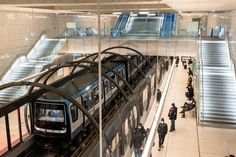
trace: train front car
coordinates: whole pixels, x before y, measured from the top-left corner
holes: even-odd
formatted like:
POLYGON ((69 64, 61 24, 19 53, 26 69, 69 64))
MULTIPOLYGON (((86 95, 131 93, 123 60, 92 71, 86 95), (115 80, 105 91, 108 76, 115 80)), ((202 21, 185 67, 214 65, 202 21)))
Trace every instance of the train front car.
POLYGON ((64 144, 65 145, 69 135, 69 128, 67 124, 68 124, 67 113, 66 105, 62 102, 53 101, 49 101, 37 100, 34 104, 33 110, 34 118, 34 134, 41 146, 47 147, 45 146, 51 147, 59 142, 60 144, 64 144))

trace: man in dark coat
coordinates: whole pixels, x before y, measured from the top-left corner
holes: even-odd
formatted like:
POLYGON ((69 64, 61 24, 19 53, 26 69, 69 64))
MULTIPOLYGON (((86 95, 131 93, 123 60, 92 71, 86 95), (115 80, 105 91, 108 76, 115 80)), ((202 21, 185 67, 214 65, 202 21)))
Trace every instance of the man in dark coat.
POLYGON ((132 145, 134 149, 135 157, 141 157, 141 148, 143 141, 144 138, 143 137, 142 133, 139 131, 138 130, 136 127, 132 136, 132 140, 131 147, 132 149, 132 145))
POLYGON ((193 76, 193 72, 192 72, 191 68, 188 68, 189 72, 188 70, 188 75, 191 76, 193 76))
POLYGON ((171 125, 170 132, 174 131, 175 129, 175 121, 177 118, 177 106, 176 108, 174 103, 172 103, 172 106, 169 111, 168 116, 171 121, 171 125))
POLYGON ((168 130, 168 126, 167 125, 164 121, 164 118, 161 118, 161 122, 159 123, 157 133, 158 131, 159 139, 159 147, 158 151, 160 151, 163 146, 164 140, 168 130))
POLYGON ((141 124, 143 123, 139 123, 138 126, 138 130, 136 131, 139 131, 143 136, 145 139, 147 136, 147 135, 143 125, 141 124))

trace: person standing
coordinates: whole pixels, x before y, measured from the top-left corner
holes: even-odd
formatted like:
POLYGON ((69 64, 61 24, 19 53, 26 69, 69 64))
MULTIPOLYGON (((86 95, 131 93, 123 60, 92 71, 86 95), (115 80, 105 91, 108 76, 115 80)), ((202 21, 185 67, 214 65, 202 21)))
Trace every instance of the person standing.
POLYGON ((167 124, 164 122, 164 118, 161 118, 161 122, 159 123, 157 133, 158 131, 159 139, 159 147, 158 151, 162 150, 160 149, 163 148, 163 144, 165 139, 166 133, 167 135, 168 128, 167 124))
POLYGON ((143 142, 143 138, 144 140, 142 133, 140 131, 139 132, 137 128, 135 128, 134 131, 132 138, 132 142, 130 147, 131 149, 133 145, 135 157, 141 157, 141 147, 143 142))
POLYGON ((169 111, 168 116, 171 121, 171 125, 170 132, 174 131, 175 129, 175 121, 177 118, 177 108, 173 102, 172 105, 172 106, 169 111))
POLYGON ((176 61, 175 60, 176 67, 178 67, 179 61, 179 56, 177 56, 175 57, 176 61))

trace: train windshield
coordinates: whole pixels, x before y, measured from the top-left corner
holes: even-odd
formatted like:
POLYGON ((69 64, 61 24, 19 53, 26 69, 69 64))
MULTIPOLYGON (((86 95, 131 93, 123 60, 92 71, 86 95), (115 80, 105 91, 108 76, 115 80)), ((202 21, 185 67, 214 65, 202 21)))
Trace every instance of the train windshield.
POLYGON ((36 126, 40 128, 58 130, 60 130, 65 127, 65 108, 63 104, 52 104, 40 103, 36 103, 35 114, 36 126))

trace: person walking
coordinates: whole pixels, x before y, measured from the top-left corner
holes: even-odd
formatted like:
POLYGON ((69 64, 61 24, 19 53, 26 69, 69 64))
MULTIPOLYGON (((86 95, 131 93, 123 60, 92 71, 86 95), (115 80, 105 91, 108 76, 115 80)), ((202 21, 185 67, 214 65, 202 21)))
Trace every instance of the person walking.
POLYGON ((141 157, 141 147, 143 143, 143 138, 144 140, 142 133, 140 131, 139 132, 137 128, 135 128, 134 131, 132 138, 132 140, 130 148, 132 148, 133 145, 135 157, 141 157))
POLYGON ((159 146, 158 151, 162 150, 160 149, 163 148, 163 144, 165 139, 166 133, 167 135, 168 128, 167 124, 164 122, 164 118, 161 118, 161 122, 159 123, 157 133, 158 131, 159 139, 159 146))
POLYGON ((170 133, 171 132, 175 130, 175 121, 177 118, 177 106, 176 108, 174 103, 172 103, 172 106, 169 111, 168 116, 171 121, 170 133))
POLYGON ((147 136, 146 131, 143 125, 141 124, 143 123, 139 123, 138 126, 137 132, 138 130, 143 136, 143 138, 146 138, 147 136))

